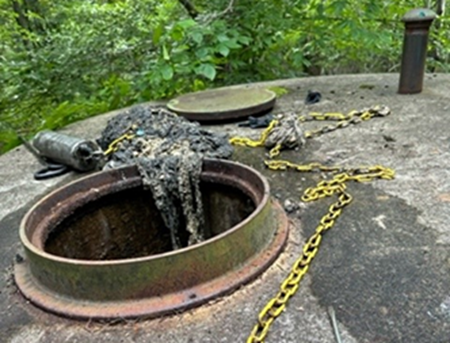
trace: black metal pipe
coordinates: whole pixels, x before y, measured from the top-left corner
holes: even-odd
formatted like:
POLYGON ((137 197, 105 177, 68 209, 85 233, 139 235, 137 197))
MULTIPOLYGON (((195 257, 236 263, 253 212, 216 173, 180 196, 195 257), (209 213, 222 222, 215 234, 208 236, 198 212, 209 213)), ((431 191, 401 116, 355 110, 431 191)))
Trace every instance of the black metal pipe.
POLYGON ((50 131, 45 130, 38 133, 34 138, 32 142, 34 148, 38 151, 40 155, 54 162, 69 166, 78 171, 90 171, 101 167, 103 163, 103 154, 100 148, 94 141, 86 140, 81 138, 69 136, 58 132, 50 131))
POLYGON ((419 93, 422 91, 428 40, 429 33, 429 29, 433 21, 436 17, 436 13, 430 9, 414 9, 406 13, 402 20, 405 24, 405 29, 401 67, 399 87, 398 93, 403 94, 410 94, 419 93))

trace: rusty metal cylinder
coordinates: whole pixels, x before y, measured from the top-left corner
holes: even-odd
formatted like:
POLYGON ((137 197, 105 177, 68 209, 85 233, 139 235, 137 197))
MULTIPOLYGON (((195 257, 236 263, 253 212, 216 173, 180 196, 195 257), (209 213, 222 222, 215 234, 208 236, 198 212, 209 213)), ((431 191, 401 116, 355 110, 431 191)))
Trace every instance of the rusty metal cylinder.
POLYGON ((422 91, 425 68, 429 30, 432 23, 436 16, 434 11, 427 9, 413 9, 405 14, 402 20, 405 24, 405 29, 401 67, 399 87, 398 93, 403 94, 414 94, 422 91))

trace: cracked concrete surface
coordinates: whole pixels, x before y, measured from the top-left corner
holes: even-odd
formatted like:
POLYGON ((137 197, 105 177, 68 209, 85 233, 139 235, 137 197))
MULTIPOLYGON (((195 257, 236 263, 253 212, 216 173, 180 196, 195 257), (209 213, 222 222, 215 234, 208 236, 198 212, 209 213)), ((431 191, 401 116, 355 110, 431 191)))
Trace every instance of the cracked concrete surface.
MULTIPOLYGON (((270 331, 266 342, 336 342, 326 310, 329 305, 335 308, 343 343, 409 342, 433 343, 450 341, 450 230, 448 223, 450 212, 450 75, 426 75, 423 93, 415 95, 397 95, 398 75, 392 74, 371 75, 350 75, 282 80, 251 86, 268 85, 286 87, 290 92, 278 100, 275 112, 296 111, 348 111, 377 104, 389 105, 393 113, 385 118, 378 118, 309 140, 303 150, 282 152, 281 158, 301 163, 316 161, 351 166, 380 164, 396 169, 396 180, 349 185, 349 191, 354 197, 353 203, 346 209, 334 228, 325 235, 321 248, 299 290, 270 331), (318 104, 305 108, 303 101, 309 89, 321 91, 323 100, 318 104)), ((298 210, 290 214, 292 224, 287 248, 272 266, 255 281, 230 295, 193 310, 172 316, 146 321, 140 320, 106 324, 74 321, 56 317, 33 307, 22 298, 12 281, 12 266, 15 254, 20 251, 18 224, 25 211, 38 199, 55 187, 78 177, 74 174, 42 182, 32 180, 32 174, 39 166, 22 146, 0 157, 0 193, 2 204, 0 208, 0 289, 0 342, 74 342, 244 342, 264 304, 275 294, 281 281, 300 252, 304 240, 314 229, 329 204, 327 200, 306 204, 300 203, 301 192, 321 179, 321 174, 299 174, 291 171, 273 172, 265 169, 262 162, 265 156, 264 149, 236 148, 233 158, 260 170, 269 180, 273 194, 283 202, 287 199, 300 205, 298 210)), ((111 114, 105 114, 68 126, 64 131, 87 138, 96 138, 111 114)), ((211 128, 241 135, 257 136, 258 132, 228 124, 211 128)), ((324 125, 320 123, 307 123, 307 128, 324 125)))

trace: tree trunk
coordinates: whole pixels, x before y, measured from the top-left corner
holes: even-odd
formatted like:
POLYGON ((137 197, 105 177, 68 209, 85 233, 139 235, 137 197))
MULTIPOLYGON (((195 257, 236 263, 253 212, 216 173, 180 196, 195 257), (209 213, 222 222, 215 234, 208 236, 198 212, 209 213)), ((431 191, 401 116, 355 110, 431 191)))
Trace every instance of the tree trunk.
POLYGON ((17 14, 16 20, 18 25, 22 27, 24 29, 28 31, 30 30, 30 23, 28 17, 25 15, 23 5, 16 0, 13 0, 11 3, 13 11, 17 14))
POLYGON ((446 1, 444 0, 437 0, 436 3, 436 11, 437 15, 441 16, 445 14, 445 9, 446 1))
POLYGON ((193 4, 190 0, 179 0, 179 2, 186 10, 190 16, 190 17, 194 19, 198 16, 199 12, 198 12, 193 4))

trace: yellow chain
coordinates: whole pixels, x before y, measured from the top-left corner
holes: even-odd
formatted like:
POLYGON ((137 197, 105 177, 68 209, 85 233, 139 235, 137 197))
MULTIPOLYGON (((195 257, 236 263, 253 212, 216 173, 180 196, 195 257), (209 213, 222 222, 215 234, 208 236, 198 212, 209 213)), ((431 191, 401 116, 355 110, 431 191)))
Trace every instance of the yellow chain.
MULTIPOLYGON (((310 114, 298 117, 299 122, 316 121, 326 121, 324 120, 338 121, 338 123, 333 125, 327 125, 315 130, 306 131, 304 134, 305 138, 311 138, 342 128, 344 128, 352 124, 357 124, 371 119, 375 117, 383 117, 389 115, 390 111, 387 107, 379 106, 375 106, 358 111, 355 110, 351 111, 347 114, 331 112, 327 113, 315 112, 311 112, 310 114)), ((233 137, 229 139, 230 144, 235 145, 253 147, 262 147, 273 128, 279 124, 279 120, 273 120, 265 130, 261 134, 258 140, 254 140, 244 137, 233 137)), ((274 158, 280 154, 282 146, 278 144, 273 147, 269 152, 270 158, 274 158)))
POLYGON ((313 112, 309 113, 309 116, 299 116, 298 119, 302 122, 313 120, 318 120, 322 121, 327 120, 338 120, 338 121, 351 119, 357 111, 353 111, 346 115, 342 113, 338 112, 330 112, 326 113, 318 112, 313 112))
MULTIPOLYGON (((377 179, 385 179, 389 180, 394 178, 394 170, 377 165, 372 167, 362 167, 354 169, 348 169, 336 166, 328 166, 317 163, 302 165, 283 160, 270 160, 264 162, 270 170, 284 170, 291 169, 301 172, 321 171, 326 172, 342 172, 335 175, 332 180, 319 182, 316 186, 306 189, 302 197, 303 201, 308 202, 338 194, 338 201, 331 205, 327 214, 322 217, 313 235, 311 235, 303 247, 302 254, 293 265, 291 271, 281 284, 279 292, 265 306, 258 316, 258 321, 248 338, 246 343, 263 343, 273 322, 284 310, 289 300, 296 292, 303 277, 309 269, 309 265, 317 254, 324 233, 333 227, 337 218, 341 215, 342 211, 352 200, 352 196, 345 191, 347 181, 368 182, 377 179)), ((320 129, 306 132, 304 137, 308 138, 366 120, 378 115, 383 116, 387 114, 379 114, 375 111, 368 110, 361 112, 353 111, 346 115, 339 113, 312 113, 307 117, 299 117, 299 121, 320 120, 338 120, 338 124, 331 126, 326 126, 320 129)), ((234 145, 257 147, 263 146, 269 134, 279 122, 274 119, 263 132, 258 140, 253 140, 243 137, 232 137, 229 142, 234 145)), ((118 149, 118 144, 126 139, 131 140, 136 136, 127 133, 112 141, 103 155, 108 155, 118 149)), ((270 159, 280 154, 282 146, 278 144, 269 151, 270 159)))
POLYGON ((331 120, 332 121, 338 121, 338 123, 334 125, 327 125, 315 130, 307 131, 305 133, 305 138, 310 138, 318 136, 322 134, 337 130, 338 129, 347 127, 352 124, 357 124, 371 119, 375 117, 383 117, 389 115, 390 111, 386 107, 378 106, 373 106, 375 107, 365 109, 360 111, 353 110, 347 114, 339 113, 321 113, 313 112, 306 116, 301 116, 298 118, 300 122, 310 121, 314 120, 319 121, 331 120))
POLYGON ((105 151, 104 152, 105 157, 106 156, 118 150, 118 144, 124 140, 130 140, 134 138, 136 136, 133 134, 126 133, 114 140, 110 143, 107 150, 105 151))
MULTIPOLYGON (((314 187, 306 189, 302 197, 303 201, 308 202, 338 194, 338 200, 330 206, 328 212, 321 219, 313 235, 311 235, 303 247, 302 254, 293 265, 291 271, 282 283, 278 292, 265 306, 258 316, 258 320, 248 338, 246 343, 263 343, 273 322, 284 310, 289 300, 298 290, 301 280, 308 270, 311 263, 318 251, 324 233, 332 228, 345 207, 351 203, 353 197, 346 192, 346 182, 350 181, 361 182, 368 182, 378 179, 393 180, 395 172, 391 169, 379 165, 368 167, 362 167, 350 169, 337 166, 328 166, 317 163, 311 163, 303 165, 297 164, 284 160, 271 160, 281 153, 282 146, 278 143, 269 152, 270 160, 264 162, 270 170, 285 170, 290 169, 300 172, 311 172, 316 171, 337 173, 330 181, 321 181, 314 187)), ((377 116, 387 116, 390 112, 388 108, 377 106, 359 111, 352 111, 347 114, 339 113, 321 113, 313 112, 306 116, 301 116, 297 119, 301 122, 316 120, 328 120, 339 121, 334 125, 328 125, 319 129, 305 132, 305 138, 311 138, 332 131, 365 121, 377 116)), ((230 143, 236 145, 254 147, 264 146, 266 139, 273 129, 279 122, 274 119, 262 133, 258 140, 253 140, 243 137, 234 137, 230 139, 230 143)))
POLYGON ((244 146, 255 147, 259 147, 263 146, 269 134, 276 125, 278 125, 278 121, 276 120, 272 120, 268 127, 262 132, 259 139, 258 140, 254 140, 244 137, 234 137, 229 140, 230 144, 235 145, 244 146))
MULTIPOLYGON (((349 169, 345 172, 335 175, 332 180, 319 182, 316 186, 306 189, 301 199, 306 202, 314 201, 318 199, 338 194, 338 201, 332 204, 329 208, 328 213, 323 216, 313 235, 311 235, 303 247, 302 254, 295 262, 292 267, 291 271, 281 284, 279 291, 265 306, 258 316, 258 320, 247 340, 247 343, 263 343, 273 322, 282 312, 285 308, 289 300, 296 292, 303 277, 309 269, 310 264, 318 252, 322 237, 325 232, 333 227, 337 218, 341 215, 342 211, 352 200, 352 196, 345 191, 347 181, 368 182, 377 179, 393 179, 395 174, 392 169, 377 165, 372 167, 365 167, 354 169, 349 169)), ((277 161, 265 161, 266 166, 272 170, 282 170, 291 169, 302 172, 307 172, 316 170, 323 171, 338 171, 344 169, 336 166, 329 167, 318 163, 313 163, 306 165, 300 165, 292 163, 288 161, 279 160, 277 161)))

